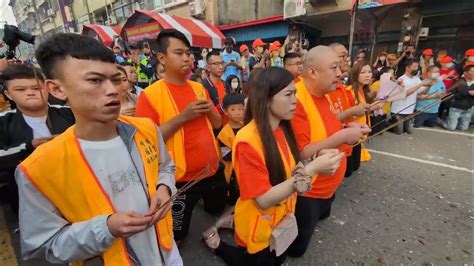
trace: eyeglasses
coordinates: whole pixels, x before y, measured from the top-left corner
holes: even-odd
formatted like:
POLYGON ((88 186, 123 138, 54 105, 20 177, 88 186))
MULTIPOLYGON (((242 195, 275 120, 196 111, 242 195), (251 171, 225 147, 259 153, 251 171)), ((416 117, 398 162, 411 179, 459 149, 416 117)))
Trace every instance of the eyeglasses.
POLYGON ((224 62, 222 61, 218 62, 209 63, 211 64, 209 65, 218 66, 223 66, 224 64, 224 62))

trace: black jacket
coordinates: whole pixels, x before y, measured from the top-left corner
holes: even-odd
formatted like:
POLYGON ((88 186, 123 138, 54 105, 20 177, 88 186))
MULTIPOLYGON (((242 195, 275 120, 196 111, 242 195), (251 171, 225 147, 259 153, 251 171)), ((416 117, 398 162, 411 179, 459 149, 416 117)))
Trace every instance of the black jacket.
MULTIPOLYGON (((0 113, 0 175, 4 177, 7 176, 13 176, 14 171, 18 164, 30 155, 33 151, 32 141, 33 139, 33 130, 28 125, 24 119, 22 114, 18 109, 13 110, 0 113)), ((76 122, 69 107, 50 105, 48 112, 49 129, 52 135, 60 134, 76 122)))
POLYGON ((470 86, 468 86, 466 80, 462 78, 452 86, 451 90, 455 90, 454 91, 453 99, 451 103, 451 107, 458 108, 458 109, 467 110, 471 108, 474 104, 474 96, 469 95, 468 91, 474 91, 474 83, 470 86))
MULTIPOLYGON (((209 79, 206 79, 202 81, 203 86, 205 87, 208 92, 209 96, 211 99, 214 105, 219 107, 220 102, 219 101, 217 88, 214 87, 209 81, 209 79)), ((233 92, 231 88, 229 86, 224 80, 223 83, 225 88, 226 94, 233 92)))

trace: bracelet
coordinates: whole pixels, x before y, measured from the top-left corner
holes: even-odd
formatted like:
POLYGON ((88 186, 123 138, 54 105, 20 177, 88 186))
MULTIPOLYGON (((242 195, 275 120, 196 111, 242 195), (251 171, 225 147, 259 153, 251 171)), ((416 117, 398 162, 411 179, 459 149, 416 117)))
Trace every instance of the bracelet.
POLYGON ((307 192, 311 190, 312 186, 311 181, 312 177, 304 173, 304 164, 300 161, 293 170, 292 175, 294 179, 293 186, 294 190, 300 194, 300 195, 307 192))

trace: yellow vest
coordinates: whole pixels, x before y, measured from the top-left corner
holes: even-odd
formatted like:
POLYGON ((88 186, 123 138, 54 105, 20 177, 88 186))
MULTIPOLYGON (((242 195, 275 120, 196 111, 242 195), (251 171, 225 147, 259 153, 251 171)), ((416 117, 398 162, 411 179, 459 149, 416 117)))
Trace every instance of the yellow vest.
MULTIPOLYGON (((176 116, 180 113, 178 108, 167 85, 163 80, 159 80, 148 87, 142 92, 146 95, 155 110, 159 115, 159 123, 162 125, 176 116)), ((182 126, 176 133, 165 141, 168 150, 176 165, 176 180, 177 182, 186 174, 186 160, 184 144, 184 131, 182 126)), ((196 95, 196 99, 205 99, 206 95, 205 88, 199 83, 191 81, 187 81, 196 95)), ((213 129, 210 122, 206 117, 206 120, 210 134, 213 134, 213 129)), ((217 142, 213 137, 216 154, 220 154, 217 142)))
MULTIPOLYGON (((368 124, 370 127, 370 120, 367 119, 367 115, 366 114, 362 116, 355 119, 356 122, 368 124)), ((360 103, 366 104, 367 103, 363 92, 359 91, 358 93, 359 95, 359 99, 360 103)), ((354 91, 352 86, 348 86, 347 88, 346 86, 346 90, 350 91, 354 99, 354 103, 357 104, 356 100, 355 91, 354 91)))
MULTIPOLYGON (((217 137, 224 145, 230 149, 232 149, 233 144, 235 137, 234 131, 233 131, 232 127, 228 124, 226 124, 221 130, 218 135, 217 137)), ((223 163, 225 167, 224 172, 227 182, 229 183, 233 171, 232 162, 222 160, 223 163)))
MULTIPOLYGON (((296 192, 289 197, 278 204, 266 210, 261 210, 253 199, 246 200, 238 199, 235 208, 235 234, 237 242, 246 245, 247 250, 250 254, 254 254, 268 247, 271 234, 274 227, 290 212, 294 213, 296 201, 296 192)), ((235 148, 238 143, 244 142, 250 145, 259 155, 265 164, 265 160, 263 146, 255 122, 253 120, 239 131, 234 142, 233 151, 233 165, 238 181, 241 177, 240 176, 238 164, 235 160, 235 148)), ((290 151, 288 151, 290 156, 290 164, 284 157, 280 146, 279 148, 280 154, 283 162, 287 178, 291 177, 291 171, 295 165, 295 161, 290 151)))
MULTIPOLYGON (((98 179, 84 156, 74 132, 75 126, 73 126, 46 144, 40 146, 23 162, 19 166, 25 175, 36 188, 56 207, 68 222, 75 223, 89 220, 97 216, 116 213, 109 197, 105 192, 98 179)), ((156 194, 157 177, 159 166, 159 145, 156 127, 150 119, 126 117, 122 116, 118 119, 133 126, 137 129, 134 139, 139 151, 144 167, 149 199, 156 194)), ((116 238, 110 248, 100 254, 104 261, 104 265, 133 265, 129 260, 124 238, 116 238)), ((160 246, 166 250, 171 250, 173 243, 171 210, 165 218, 159 221, 155 226, 157 237, 160 246)), ((83 261, 75 261, 72 265, 83 265, 83 261)))
POLYGON ((320 125, 324 125, 322 118, 314 102, 311 94, 304 84, 303 79, 301 81, 295 84, 296 88, 296 96, 298 100, 301 104, 306 114, 310 125, 311 137, 311 142, 319 141, 323 140, 327 138, 327 133, 325 127, 320 125))

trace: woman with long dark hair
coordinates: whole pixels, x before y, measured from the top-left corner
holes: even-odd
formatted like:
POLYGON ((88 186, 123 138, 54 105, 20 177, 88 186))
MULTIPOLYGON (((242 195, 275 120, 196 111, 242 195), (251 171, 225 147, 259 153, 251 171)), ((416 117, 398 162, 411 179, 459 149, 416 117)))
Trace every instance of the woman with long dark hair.
MULTIPOLYGON (((349 85, 346 89, 352 94, 354 101, 351 105, 355 106, 359 104, 372 104, 375 98, 376 93, 371 91, 370 88, 372 81, 373 74, 371 65, 367 62, 363 61, 355 64, 352 68, 349 75, 349 85)), ((347 160, 346 177, 350 176, 353 171, 357 171, 360 167, 362 147, 360 143, 359 145, 353 147, 352 154, 347 160)), ((368 113, 355 119, 355 122, 364 123, 370 125, 369 113, 368 113)))
POLYGON ((294 215, 297 192, 302 193, 309 191, 313 175, 329 169, 337 169, 341 157, 344 153, 339 154, 339 160, 335 159, 336 150, 323 150, 318 157, 311 159, 306 165, 300 164, 295 167, 299 159, 299 155, 294 134, 290 122, 296 110, 296 90, 291 73, 282 68, 272 67, 259 71, 258 78, 253 80, 250 85, 249 100, 246 112, 246 124, 238 133, 234 142, 233 155, 233 165, 237 178, 240 190, 240 197, 235 206, 235 237, 238 247, 231 246, 220 240, 216 226, 212 227, 202 234, 207 245, 229 265, 281 265, 286 258, 285 251, 288 246, 297 236, 296 223, 294 215), (281 230, 283 238, 279 238, 276 230, 281 230), (278 229, 283 223, 285 229, 278 229), (272 248, 270 242, 276 245, 272 248))
POLYGON ((240 81, 240 79, 235 75, 229 75, 226 80, 226 82, 228 86, 231 90, 231 91, 236 93, 243 94, 242 87, 240 81))

